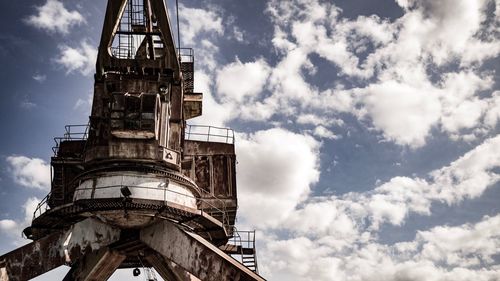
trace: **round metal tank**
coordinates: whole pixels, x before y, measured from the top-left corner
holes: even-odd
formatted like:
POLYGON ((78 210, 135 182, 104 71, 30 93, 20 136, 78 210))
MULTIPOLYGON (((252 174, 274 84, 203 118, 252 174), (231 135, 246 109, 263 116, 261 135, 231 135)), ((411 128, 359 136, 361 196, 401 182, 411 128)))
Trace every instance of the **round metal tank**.
POLYGON ((75 190, 73 201, 74 203, 91 200, 103 206, 102 211, 94 211, 101 219, 118 226, 128 228, 135 228, 142 227, 151 223, 155 220, 156 211, 147 207, 153 205, 171 205, 178 206, 182 208, 197 209, 197 197, 192 187, 184 183, 170 179, 164 175, 137 173, 139 172, 105 172, 80 180, 75 190), (128 210, 124 207, 123 209, 117 208, 110 210, 107 207, 106 201, 115 202, 118 198, 126 202, 139 202, 145 206, 143 209, 128 210))

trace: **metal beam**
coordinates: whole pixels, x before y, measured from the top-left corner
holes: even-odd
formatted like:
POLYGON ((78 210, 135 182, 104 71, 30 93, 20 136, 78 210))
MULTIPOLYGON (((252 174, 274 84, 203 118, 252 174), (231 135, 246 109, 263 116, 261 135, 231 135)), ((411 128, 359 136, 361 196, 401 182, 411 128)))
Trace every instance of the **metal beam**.
POLYGON ((64 235, 63 233, 55 233, 42 239, 30 243, 22 247, 8 253, 0 257, 0 281, 19 281, 31 279, 64 264, 65 262, 64 256, 59 253, 56 249, 60 248, 61 242, 60 242, 64 235))
POLYGON ((167 260, 162 256, 157 253, 150 255, 145 258, 155 269, 165 281, 190 281, 190 278, 183 275, 179 274, 172 268, 171 263, 171 262, 167 260))
POLYGON ((22 281, 31 279, 36 277, 60 266, 66 264, 79 260, 82 255, 107 246, 120 238, 120 230, 105 224, 95 219, 89 218, 74 225, 68 230, 64 232, 57 232, 8 253, 0 257, 0 281, 22 281))
POLYGON ((167 259, 172 261, 199 279, 205 281, 264 281, 264 279, 231 257, 226 254, 215 246, 198 235, 188 232, 182 230, 174 224, 167 221, 162 221, 141 231, 140 239, 147 245, 162 255, 167 259))
POLYGON ((121 264, 125 260, 126 256, 121 254, 116 251, 112 251, 106 247, 101 249, 98 251, 88 253, 77 262, 63 280, 64 281, 103 281, 109 279, 111 276, 121 264))

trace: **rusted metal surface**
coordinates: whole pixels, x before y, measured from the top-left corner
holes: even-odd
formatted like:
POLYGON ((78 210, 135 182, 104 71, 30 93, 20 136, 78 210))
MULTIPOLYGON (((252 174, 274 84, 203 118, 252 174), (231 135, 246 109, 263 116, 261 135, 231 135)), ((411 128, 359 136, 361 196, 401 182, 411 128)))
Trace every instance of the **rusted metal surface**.
POLYGON ((236 156, 234 150, 234 144, 228 143, 223 143, 196 141, 184 141, 185 147, 185 159, 191 159, 192 163, 183 167, 183 173, 194 178, 197 185, 207 193, 200 194, 211 203, 210 204, 226 210, 227 219, 230 225, 234 225, 236 217, 237 205, 236 171, 236 156))
POLYGON ((172 262, 167 260, 162 256, 157 253, 145 257, 146 259, 156 270, 164 280, 171 281, 191 281, 190 274, 183 270, 174 266, 172 262))
POLYGON ((64 256, 61 250, 61 240, 65 237, 65 233, 55 233, 37 241, 28 244, 4 255, 0 257, 0 280, 5 281, 22 281, 31 279, 64 264, 65 260, 64 256))
POLYGON ((147 245, 168 259, 173 261, 182 268, 201 280, 206 281, 248 281, 265 280, 229 256, 209 242, 195 234, 183 231, 170 222, 164 221, 141 231, 140 239, 147 245))
POLYGON ((237 208, 235 139, 233 130, 208 126, 188 126, 185 121, 202 114, 202 93, 194 93, 194 58, 192 49, 176 49, 164 0, 108 0, 103 29, 98 53, 90 124, 81 126, 67 126, 65 136, 57 139, 51 163, 53 170, 51 192, 38 206, 31 226, 24 231, 27 237, 36 241, 0 258, 0 280, 27 280, 63 264, 73 266, 64 280, 105 280, 119 267, 126 268, 144 263, 156 267, 165 279, 186 281, 195 276, 204 281, 265 280, 218 249, 232 237, 237 208), (84 130, 80 134, 71 128, 84 130))
POLYGON ((184 96, 184 116, 186 120, 194 118, 202 115, 202 101, 203 95, 200 93, 185 93, 184 96))
POLYGON ((62 281, 105 281, 110 277, 125 259, 127 257, 106 247, 104 247, 96 251, 89 253, 82 257, 78 262, 74 264, 72 268, 62 281))
POLYGON ((87 253, 98 250, 118 240, 120 236, 121 231, 94 219, 88 219, 72 226, 69 230, 62 232, 57 232, 15 250, 0 257, 1 278, 12 281, 19 280, 28 280, 40 275, 64 264, 71 264, 87 253))

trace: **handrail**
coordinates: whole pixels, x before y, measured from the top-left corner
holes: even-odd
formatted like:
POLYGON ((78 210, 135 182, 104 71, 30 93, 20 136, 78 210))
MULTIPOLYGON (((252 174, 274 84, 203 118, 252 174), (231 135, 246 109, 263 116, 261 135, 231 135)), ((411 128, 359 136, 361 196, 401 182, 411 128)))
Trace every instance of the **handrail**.
POLYGON ((87 125, 66 125, 65 128, 65 132, 63 136, 61 137, 54 137, 55 144, 56 145, 52 147, 53 152, 56 157, 59 149, 61 142, 65 141, 76 140, 86 140, 88 139, 89 129, 90 124, 85 124, 87 125))
POLYGON ((177 48, 178 55, 180 59, 181 62, 186 63, 194 63, 194 50, 191 48, 177 48))
POLYGON ((186 125, 185 132, 185 140, 197 141, 210 142, 233 144, 235 143, 235 135, 233 130, 229 128, 218 127, 214 126, 202 125, 186 125))
POLYGON ((256 250, 255 235, 255 230, 251 231, 240 231, 235 227, 233 227, 233 237, 229 239, 228 243, 237 246, 237 253, 233 253, 232 256, 234 259, 246 266, 258 273, 258 267, 256 250), (245 264, 244 255, 250 255, 244 252, 245 249, 253 249, 253 265, 250 261, 250 264, 245 264), (236 259, 235 255, 240 257, 237 258, 236 259))
POLYGON ((34 219, 40 216, 48 210, 50 209, 49 205, 48 204, 48 200, 50 197, 51 193, 49 192, 42 200, 37 206, 37 207, 33 213, 33 219, 34 219), (38 216, 37 214, 38 212, 38 216))
MULTIPOLYGON (((226 230, 231 229, 227 212, 225 205, 223 201, 215 197, 210 199, 197 197, 164 188, 163 187, 164 197, 164 202, 166 205, 168 201, 167 198, 168 198, 167 194, 173 194, 196 200, 197 209, 212 216, 216 215, 220 215, 222 220, 221 222, 226 230), (216 206, 208 200, 216 199, 223 203, 222 205, 222 209, 216 206)), ((33 219, 35 219, 51 208, 48 205, 48 200, 50 196, 50 192, 38 205, 33 215, 33 219)), ((95 190, 99 190, 113 188, 120 188, 126 186, 130 188, 146 189, 157 190, 159 187, 150 187, 131 185, 110 185, 108 186, 96 187, 95 190)), ((87 188, 82 188, 78 190, 93 190, 94 187, 87 188)), ((183 206, 188 207, 187 204, 183 204, 183 206)), ((122 196, 120 193, 120 197, 122 196)))

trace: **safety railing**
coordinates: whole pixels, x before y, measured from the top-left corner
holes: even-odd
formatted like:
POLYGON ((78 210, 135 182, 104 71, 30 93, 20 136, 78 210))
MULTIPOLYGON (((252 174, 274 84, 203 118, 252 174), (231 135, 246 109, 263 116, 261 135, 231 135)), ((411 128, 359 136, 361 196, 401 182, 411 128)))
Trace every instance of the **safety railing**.
MULTIPOLYGON (((152 187, 129 185, 111 185, 107 186, 99 187, 80 188, 76 191, 84 191, 89 190, 95 192, 98 190, 111 189, 116 189, 121 190, 121 188, 126 187, 133 190, 137 189, 154 190, 163 189, 163 202, 167 207, 169 202, 173 202, 182 206, 192 208, 184 202, 191 200, 195 200, 197 208, 196 209, 213 217, 220 217, 223 227, 227 230, 231 229, 232 227, 229 222, 228 216, 224 201, 221 200, 215 197, 211 198, 201 198, 161 187, 152 187), (187 198, 189 200, 183 200, 184 204, 178 201, 180 200, 173 201, 169 195, 187 198), (221 204, 222 208, 215 205, 210 201, 215 200, 221 204)), ((38 205, 33 215, 34 220, 50 209, 48 202, 50 196, 50 192, 38 205)), ((121 193, 119 198, 126 198, 121 193)))
POLYGON ((191 48, 177 48, 179 59, 180 57, 180 62, 185 63, 194 63, 194 50, 191 48))
POLYGON ((185 131, 185 140, 212 142, 231 144, 234 144, 235 140, 234 132, 232 129, 219 127, 200 125, 187 125, 185 131))
POLYGON ((234 236, 229 240, 230 244, 231 242, 235 245, 241 246, 241 248, 251 249, 255 249, 255 231, 244 231, 238 230, 234 227, 234 236))
POLYGON ((65 141, 74 140, 85 140, 88 138, 89 128, 89 124, 85 124, 87 125, 66 125, 65 128, 65 132, 63 136, 61 137, 54 137, 55 145, 52 149, 54 153, 54 155, 57 155, 61 142, 65 141))
POLYGON ((51 193, 48 193, 37 206, 33 214, 33 219, 37 218, 50 209, 49 205, 48 204, 48 200, 50 197, 51 193))
POLYGON ((235 226, 233 229, 233 237, 229 239, 228 244, 232 245, 237 246, 237 252, 230 255, 236 260, 255 272, 258 273, 257 257, 256 253, 255 234, 255 230, 251 231, 238 231, 235 226))

